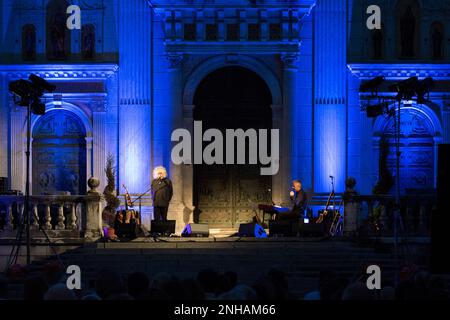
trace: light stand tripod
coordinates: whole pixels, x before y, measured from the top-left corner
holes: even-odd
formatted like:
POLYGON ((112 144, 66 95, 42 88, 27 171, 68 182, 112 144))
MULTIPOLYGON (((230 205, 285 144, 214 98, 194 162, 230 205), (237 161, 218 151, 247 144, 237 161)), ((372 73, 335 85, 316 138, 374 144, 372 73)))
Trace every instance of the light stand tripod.
MULTIPOLYGON (((25 185, 24 208, 23 213, 18 222, 18 229, 15 241, 8 258, 6 270, 8 270, 17 263, 18 257, 22 243, 23 230, 25 229, 26 245, 26 262, 29 266, 31 262, 31 245, 30 222, 30 166, 31 144, 31 101, 27 107, 27 129, 26 152, 26 181, 25 185)), ((59 262, 61 263, 58 254, 52 245, 52 243, 48 235, 41 225, 39 225, 39 229, 43 232, 49 245, 52 249, 59 262)), ((37 214, 33 218, 39 221, 37 214)))

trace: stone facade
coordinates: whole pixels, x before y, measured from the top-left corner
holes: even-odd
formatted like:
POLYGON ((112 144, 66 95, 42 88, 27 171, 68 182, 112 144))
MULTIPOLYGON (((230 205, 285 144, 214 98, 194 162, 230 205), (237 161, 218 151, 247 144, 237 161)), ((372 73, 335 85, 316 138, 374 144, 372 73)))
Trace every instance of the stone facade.
MULTIPOLYGON (((24 190, 25 110, 15 105, 7 89, 9 82, 35 73, 58 85, 55 93, 43 96, 48 111, 64 110, 75 115, 84 128, 85 177, 100 177, 100 192, 105 186, 104 168, 108 153, 115 157, 117 172, 117 187, 123 194, 122 183, 135 197, 150 187, 152 169, 159 164, 167 167, 174 184, 174 196, 168 216, 177 220, 178 231, 194 219, 193 165, 174 166, 170 160, 172 130, 181 127, 193 131, 194 95, 201 81, 214 71, 227 66, 239 66, 254 72, 268 85, 272 98, 272 127, 281 129, 280 170, 272 179, 272 200, 277 203, 286 202, 291 178, 301 179, 305 188, 315 193, 330 192, 329 175, 336 177, 336 191, 344 192, 346 176, 356 177, 360 193, 369 193, 378 178, 379 138, 385 134, 389 135, 389 118, 368 119, 361 109, 360 82, 382 74, 389 81, 402 80, 414 75, 421 77, 431 76, 438 82, 431 96, 433 104, 404 106, 410 130, 403 138, 404 156, 402 174, 406 175, 409 183, 425 187, 435 187, 437 143, 450 143, 449 111, 450 49, 445 30, 449 30, 449 1, 388 1, 308 0, 290 1, 266 0, 251 2, 240 0, 191 1, 159 0, 81 0, 69 2, 80 6, 83 29, 64 32, 64 59, 57 59, 48 52, 60 44, 51 32, 59 25, 51 19, 67 1, 3 0, 2 4, 0 30, 2 44, 0 50, 0 176, 9 177, 9 189, 24 190), (409 5, 416 22, 413 57, 404 57, 398 46, 401 22, 409 5), (365 27, 366 9, 369 4, 378 4, 382 9, 383 34, 376 34, 365 27), (424 160, 423 153, 432 155, 424 160), (440 31, 443 41, 439 42, 440 31)), ((142 199, 144 223, 149 224, 151 200, 147 196, 142 199)), ((33 116, 33 129, 42 117, 33 116)))

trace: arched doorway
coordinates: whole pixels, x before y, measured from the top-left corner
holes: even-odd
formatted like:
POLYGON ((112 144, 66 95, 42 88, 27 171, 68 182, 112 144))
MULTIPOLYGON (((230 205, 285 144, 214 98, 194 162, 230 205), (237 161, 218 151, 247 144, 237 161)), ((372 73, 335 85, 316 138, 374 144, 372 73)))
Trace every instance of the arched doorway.
POLYGON ((63 191, 68 191, 73 195, 86 193, 86 133, 83 124, 79 118, 71 112, 64 110, 51 110, 39 119, 33 129, 32 158, 32 180, 33 184, 32 189, 34 195, 47 194, 54 194, 63 191))
MULTIPOLYGON (((421 105, 417 106, 403 106, 401 110, 400 139, 400 187, 401 193, 415 192, 418 190, 432 190, 435 186, 435 139, 436 135, 434 125, 424 112, 420 111, 421 105)), ((393 117, 388 119, 382 124, 381 135, 388 143, 388 149, 386 163, 387 168, 394 178, 394 184, 390 190, 391 194, 395 192, 396 158, 396 150, 395 137, 396 129, 393 117)))
MULTIPOLYGON (((231 66, 219 69, 206 76, 198 86, 194 96, 194 121, 202 121, 203 131, 212 128, 219 129, 225 138, 225 129, 272 129, 272 97, 269 89, 265 82, 254 72, 240 66, 231 66)), ((253 204, 270 201, 271 197, 270 191, 272 182, 271 176, 260 176, 260 164, 249 164, 246 160, 246 164, 200 165, 194 165, 194 205, 197 209, 193 220, 217 227, 233 227, 241 223, 250 222, 254 214, 253 204)), ((226 150, 224 150, 224 159, 226 159, 226 150)), ((248 152, 248 142, 245 148, 248 152)), ((203 143, 205 147, 209 143, 203 143)))

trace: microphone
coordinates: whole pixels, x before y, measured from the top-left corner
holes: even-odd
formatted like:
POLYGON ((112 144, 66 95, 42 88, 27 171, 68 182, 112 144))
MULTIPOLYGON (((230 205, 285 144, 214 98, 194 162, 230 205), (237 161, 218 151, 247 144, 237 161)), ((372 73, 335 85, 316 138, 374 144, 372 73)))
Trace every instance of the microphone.
POLYGON ((332 179, 334 179, 334 176, 330 175, 329 177, 332 179))

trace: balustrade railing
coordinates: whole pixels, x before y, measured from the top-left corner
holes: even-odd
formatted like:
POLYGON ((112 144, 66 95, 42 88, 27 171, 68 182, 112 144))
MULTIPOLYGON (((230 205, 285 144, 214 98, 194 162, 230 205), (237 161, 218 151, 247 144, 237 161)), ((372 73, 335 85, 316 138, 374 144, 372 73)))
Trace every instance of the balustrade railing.
POLYGON ((350 197, 345 206, 345 215, 349 217, 356 214, 358 227, 364 226, 368 226, 367 232, 372 235, 389 236, 393 236, 395 223, 397 223, 398 236, 429 236, 430 234, 432 212, 436 204, 436 196, 433 194, 424 194, 420 195, 402 195, 400 201, 400 215, 398 219, 395 219, 394 211, 395 207, 395 197, 390 195, 357 195, 350 197))
MULTIPOLYGON (((88 238, 98 238, 101 233, 101 221, 102 204, 100 195, 96 192, 91 194, 79 196, 75 195, 54 195, 30 196, 30 230, 37 230, 41 228, 48 231, 49 236, 53 237, 88 238)), ((24 196, 0 196, 0 238, 5 238, 15 236, 24 217, 24 196)))

